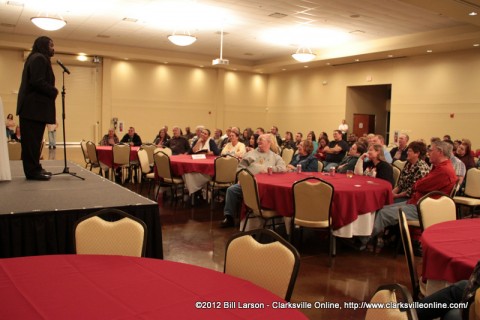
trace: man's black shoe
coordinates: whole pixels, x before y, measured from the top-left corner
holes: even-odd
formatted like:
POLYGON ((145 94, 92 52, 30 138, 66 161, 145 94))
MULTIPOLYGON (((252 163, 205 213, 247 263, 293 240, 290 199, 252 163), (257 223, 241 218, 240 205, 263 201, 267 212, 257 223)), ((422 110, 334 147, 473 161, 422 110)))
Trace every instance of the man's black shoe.
POLYGON ((221 222, 220 227, 223 228, 227 228, 234 227, 234 221, 233 217, 229 216, 225 216, 225 219, 221 222))
POLYGON ((42 169, 41 172, 41 174, 52 176, 52 173, 47 171, 44 169, 42 169))
POLYGON ((28 179, 26 180, 35 180, 46 181, 51 179, 51 176, 49 175, 44 174, 40 172, 41 173, 39 173, 29 176, 25 177, 28 179))

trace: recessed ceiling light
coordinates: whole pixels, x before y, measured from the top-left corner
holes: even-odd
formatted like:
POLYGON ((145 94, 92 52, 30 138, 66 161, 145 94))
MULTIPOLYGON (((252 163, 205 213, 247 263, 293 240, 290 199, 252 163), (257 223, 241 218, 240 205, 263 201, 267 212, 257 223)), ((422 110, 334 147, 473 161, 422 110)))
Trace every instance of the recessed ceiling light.
POLYGON ((432 51, 434 50, 428 50, 425 52, 430 53, 434 52, 432 51))
POLYGON ((361 60, 359 59, 355 59, 355 62, 359 62, 361 60))
POLYGON ((475 47, 479 47, 480 45, 480 44, 477 43, 472 45, 475 47))
POLYGON ((469 16, 477 16, 478 14, 479 13, 473 11, 469 13, 469 16))
POLYGON ((304 68, 309 68, 309 66, 304 66, 304 68))
POLYGON ((395 57, 391 54, 389 54, 388 57, 390 58, 395 57))

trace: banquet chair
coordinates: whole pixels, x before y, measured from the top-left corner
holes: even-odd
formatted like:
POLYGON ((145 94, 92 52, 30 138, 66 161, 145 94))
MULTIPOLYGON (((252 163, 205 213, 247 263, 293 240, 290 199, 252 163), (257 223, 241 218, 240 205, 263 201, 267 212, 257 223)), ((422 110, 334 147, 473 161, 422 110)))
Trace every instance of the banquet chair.
POLYGON ((402 170, 397 167, 392 165, 393 172, 394 188, 397 186, 399 179, 401 171, 402 170))
POLYGON ((99 174, 102 175, 103 171, 99 161, 95 143, 91 141, 87 141, 89 142, 86 142, 86 147, 89 160, 90 167, 90 171, 92 171, 94 167, 95 168, 99 168, 99 174))
POLYGON ((157 172, 159 178, 159 184, 156 197, 157 200, 162 186, 166 186, 170 188, 172 200, 178 201, 178 189, 182 190, 182 195, 181 199, 183 202, 183 189, 185 184, 183 179, 180 177, 174 177, 171 169, 170 158, 167 154, 162 151, 159 151, 154 154, 154 161, 157 172))
POLYGON ((21 155, 21 143, 14 141, 8 141, 8 144, 9 160, 22 160, 21 155))
POLYGON ((142 144, 141 147, 143 149, 147 152, 148 157, 148 161, 149 165, 153 167, 154 163, 153 156, 157 148, 156 145, 149 143, 145 144, 142 144))
POLYGON ((467 171, 465 182, 464 196, 455 196, 453 199, 457 206, 457 216, 461 218, 461 208, 466 207, 470 208, 471 217, 474 217, 475 210, 480 204, 480 169, 476 168, 472 168, 467 171))
POLYGON ((417 210, 419 218, 420 227, 422 231, 434 224, 442 222, 456 220, 456 211, 455 202, 449 196, 442 192, 438 191, 432 191, 425 195, 418 201, 417 206, 417 210))
POLYGON ((237 158, 230 155, 224 155, 226 156, 217 157, 214 162, 214 168, 215 172, 214 176, 211 181, 208 182, 207 189, 207 199, 210 199, 211 203, 211 208, 213 211, 215 192, 219 193, 219 191, 223 189, 226 190, 227 188, 235 183, 237 168, 239 160, 237 158), (210 197, 208 196, 208 192, 210 192, 210 197))
POLYGON ((94 212, 81 218, 75 223, 74 230, 74 238, 75 252, 78 254, 93 254, 130 256, 141 257, 145 255, 147 235, 147 226, 143 221, 120 210, 110 208, 94 212), (114 221, 108 221, 99 217, 104 215, 111 219, 113 216, 118 217, 122 218, 114 221))
POLYGON ((287 165, 291 162, 294 155, 295 150, 290 148, 284 148, 281 153, 281 156, 285 163, 285 165, 287 165))
POLYGON ((300 256, 297 250, 288 242, 272 230, 266 229, 257 229, 246 232, 242 232, 232 236, 228 241, 226 245, 226 249, 224 267, 224 273, 249 281, 272 292, 287 301, 290 301, 295 284, 299 269, 300 261, 300 256))
POLYGON ((290 237, 290 241, 293 245, 296 227, 300 228, 300 243, 302 242, 303 234, 303 228, 327 229, 329 236, 329 267, 332 263, 332 258, 336 253, 336 243, 331 224, 331 209, 334 192, 334 187, 329 183, 316 177, 308 177, 293 184, 292 189, 294 208, 294 212, 291 220, 290 237))
POLYGON ((141 174, 141 180, 139 184, 139 194, 142 194, 143 185, 148 182, 148 190, 147 197, 150 198, 150 191, 152 188, 152 184, 155 180, 155 175, 151 167, 150 167, 148 151, 144 149, 141 147, 138 151, 137 153, 139 161, 140 168, 141 174))
POLYGON ((392 165, 397 168, 401 171, 402 171, 406 163, 406 161, 398 160, 394 160, 396 161, 393 161, 392 165))
POLYGON ((318 161, 318 170, 316 171, 320 172, 323 172, 324 165, 322 161, 318 161))
POLYGON ((258 193, 258 188, 256 180, 253 174, 247 169, 241 169, 237 174, 237 180, 240 184, 242 190, 243 200, 247 209, 244 226, 242 230, 245 231, 249 218, 258 218, 264 220, 263 227, 264 229, 270 219, 271 225, 275 231, 275 218, 284 218, 275 211, 270 209, 266 209, 261 207, 260 201, 258 193))
POLYGON ((158 152, 158 151, 162 151, 163 152, 170 157, 172 156, 172 151, 171 149, 167 147, 159 148, 158 147, 154 150, 154 154, 158 152))
POLYGON ((89 168, 87 167, 91 164, 90 162, 90 158, 89 160, 88 153, 86 143, 87 143, 83 138, 80 143, 81 148, 83 155, 85 163, 85 168, 89 168))
POLYGON ((402 243, 403 243, 404 251, 409 271, 412 288, 412 297, 416 302, 420 297, 425 296, 425 287, 422 282, 419 281, 419 277, 414 263, 415 262, 413 249, 410 235, 407 222, 406 217, 404 213, 400 207, 398 216, 400 232, 402 243))
MULTIPOLYGON (((385 305, 388 303, 398 303, 413 304, 413 300, 411 294, 405 286, 396 283, 394 284, 388 284, 379 286, 370 301, 371 304, 381 304, 385 305)), ((365 320, 383 320, 387 319, 392 320, 416 320, 418 318, 415 308, 367 308, 365 320)))
POLYGON ((121 173, 122 184, 125 180, 125 173, 126 171, 131 178, 133 166, 131 166, 130 159, 130 154, 131 148, 129 144, 117 144, 112 147, 113 157, 113 166, 114 170, 119 170, 121 173))

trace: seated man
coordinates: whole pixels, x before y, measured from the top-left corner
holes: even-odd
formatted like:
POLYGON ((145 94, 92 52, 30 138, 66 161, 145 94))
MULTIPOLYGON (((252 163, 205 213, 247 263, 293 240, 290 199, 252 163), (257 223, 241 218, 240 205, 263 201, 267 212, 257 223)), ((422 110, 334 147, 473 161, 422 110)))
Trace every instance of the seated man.
POLYGON ((124 135, 120 142, 129 144, 132 146, 140 146, 142 145, 142 141, 140 137, 135 131, 134 127, 130 127, 127 134, 124 135))
POLYGON ((362 154, 366 152, 366 147, 363 143, 357 142, 350 147, 350 148, 347 154, 344 158, 339 164, 337 168, 337 172, 340 173, 347 173, 348 170, 354 170, 356 165, 357 161, 362 154))
POLYGON ((119 143, 119 140, 116 134, 115 133, 114 128, 113 130, 112 128, 108 130, 108 134, 104 135, 102 139, 99 143, 99 145, 104 146, 112 146, 119 143))
POLYGON ((171 149, 172 151, 172 155, 186 154, 189 151, 190 147, 188 141, 185 137, 181 135, 181 132, 180 127, 174 125, 173 130, 173 137, 164 145, 167 147, 171 149))
POLYGON ((211 133, 209 129, 204 128, 201 132, 199 138, 193 142, 191 149, 189 151, 190 154, 203 153, 205 153, 209 155, 213 155, 217 156, 221 153, 220 152, 215 142, 210 136, 211 133))
POLYGON ((392 161, 398 160, 405 161, 407 160, 407 147, 409 139, 408 135, 403 133, 399 135, 398 140, 398 147, 395 147, 390 150, 390 154, 392 158, 392 161))
POLYGON ((324 148, 323 152, 327 154, 324 163, 324 171, 328 172, 332 167, 337 167, 340 162, 341 162, 345 155, 348 150, 348 146, 347 142, 342 139, 342 134, 340 130, 333 130, 333 136, 334 140, 329 142, 328 146, 324 148))
MULTIPOLYGON (((450 156, 452 152, 452 147, 448 143, 441 141, 436 141, 431 144, 429 152, 431 162, 433 167, 429 174, 416 182, 413 187, 413 192, 411 198, 407 201, 401 202, 386 206, 377 212, 373 230, 371 236, 376 237, 387 227, 398 223, 398 209, 401 208, 406 216, 407 220, 418 220, 417 204, 418 200, 426 194, 432 191, 441 191, 449 195, 457 180, 457 178, 450 160, 450 156)), ((379 237, 379 245, 381 248, 382 239, 379 237)))
MULTIPOLYGON (((268 167, 272 167, 272 172, 286 172, 286 167, 284 161, 279 155, 270 150, 272 136, 269 134, 261 134, 258 139, 258 148, 251 151, 245 154, 238 166, 238 170, 245 168, 249 170, 252 174, 263 173, 267 173, 268 167)), ((239 209, 243 199, 241 186, 236 184, 231 186, 227 189, 225 202, 224 213, 225 218, 220 225, 222 228, 233 227, 234 225, 234 217, 239 215, 239 209)))

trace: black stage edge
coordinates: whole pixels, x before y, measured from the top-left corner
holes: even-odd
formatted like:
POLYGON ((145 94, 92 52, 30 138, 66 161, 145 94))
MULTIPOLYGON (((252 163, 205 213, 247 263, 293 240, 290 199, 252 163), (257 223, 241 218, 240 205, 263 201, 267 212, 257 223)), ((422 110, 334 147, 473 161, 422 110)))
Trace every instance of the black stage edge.
MULTIPOLYGON (((146 252, 147 257, 163 259, 162 236, 159 209, 158 204, 73 163, 69 162, 70 171, 86 179, 82 180, 69 175, 57 175, 52 177, 50 181, 42 181, 26 180, 24 175, 21 161, 10 161, 12 181, 0 181, 0 258, 53 254, 67 254, 74 253, 73 238, 74 232, 73 228, 77 219, 90 213, 105 208, 117 208, 139 218, 145 222, 148 228, 146 252)), ((54 173, 63 171, 63 162, 59 160, 42 161, 42 166, 48 171, 54 173)))

